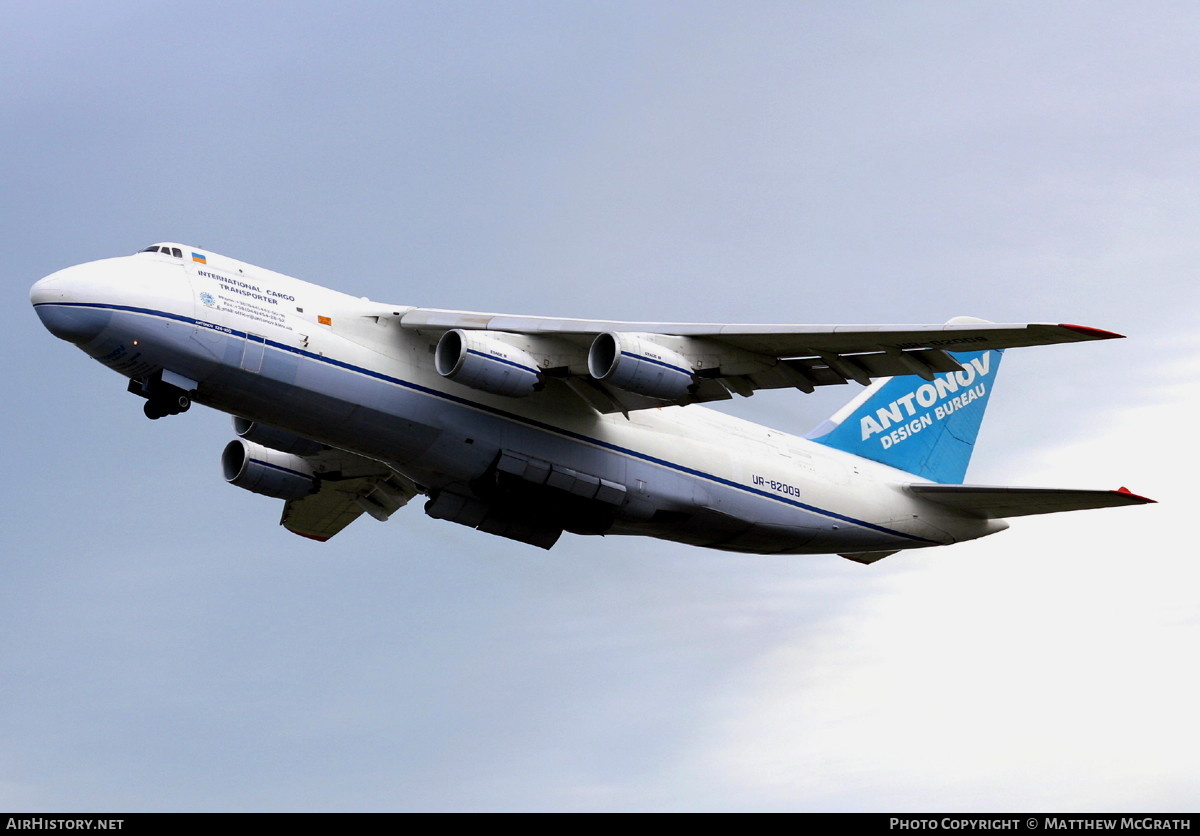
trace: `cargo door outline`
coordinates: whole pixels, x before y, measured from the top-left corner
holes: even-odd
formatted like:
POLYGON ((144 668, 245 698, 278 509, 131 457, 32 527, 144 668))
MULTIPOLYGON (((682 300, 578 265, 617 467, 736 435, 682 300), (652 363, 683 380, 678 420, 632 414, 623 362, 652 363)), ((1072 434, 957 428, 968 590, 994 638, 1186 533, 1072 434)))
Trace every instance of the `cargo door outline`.
POLYGON ((240 365, 242 370, 257 374, 261 372, 263 358, 265 350, 266 338, 246 331, 243 352, 240 365))

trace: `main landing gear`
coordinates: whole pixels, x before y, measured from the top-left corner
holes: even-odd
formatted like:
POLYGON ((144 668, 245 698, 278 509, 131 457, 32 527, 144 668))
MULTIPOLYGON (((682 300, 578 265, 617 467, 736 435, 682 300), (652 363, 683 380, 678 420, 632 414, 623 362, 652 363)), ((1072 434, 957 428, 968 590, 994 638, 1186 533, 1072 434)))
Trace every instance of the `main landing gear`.
POLYGON ((146 399, 143 410, 146 417, 153 420, 170 415, 175 415, 187 411, 191 405, 190 393, 176 386, 166 383, 158 376, 148 378, 131 380, 127 390, 146 399))

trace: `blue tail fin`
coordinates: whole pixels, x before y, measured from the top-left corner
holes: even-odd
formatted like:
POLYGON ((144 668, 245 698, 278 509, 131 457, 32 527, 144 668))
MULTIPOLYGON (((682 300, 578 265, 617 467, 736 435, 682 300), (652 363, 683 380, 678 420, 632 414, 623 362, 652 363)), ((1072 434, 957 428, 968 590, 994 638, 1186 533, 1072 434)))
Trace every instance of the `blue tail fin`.
POLYGON ((939 483, 957 484, 963 481, 1003 352, 991 350, 971 353, 955 353, 955 358, 963 367, 962 371, 942 373, 927 382, 916 376, 904 376, 879 380, 808 435, 813 441, 903 470, 939 483))

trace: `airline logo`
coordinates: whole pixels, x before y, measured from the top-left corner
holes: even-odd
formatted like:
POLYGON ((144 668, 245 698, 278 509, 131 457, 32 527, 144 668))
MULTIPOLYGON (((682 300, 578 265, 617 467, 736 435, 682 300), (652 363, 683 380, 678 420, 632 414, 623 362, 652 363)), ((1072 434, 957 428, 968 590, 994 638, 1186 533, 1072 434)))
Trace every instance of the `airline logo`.
POLYGON ((861 441, 877 436, 883 449, 887 449, 934 425, 987 394, 987 378, 992 372, 991 352, 984 352, 964 365, 963 370, 938 376, 934 381, 924 384, 870 413, 862 415, 860 419, 861 441))

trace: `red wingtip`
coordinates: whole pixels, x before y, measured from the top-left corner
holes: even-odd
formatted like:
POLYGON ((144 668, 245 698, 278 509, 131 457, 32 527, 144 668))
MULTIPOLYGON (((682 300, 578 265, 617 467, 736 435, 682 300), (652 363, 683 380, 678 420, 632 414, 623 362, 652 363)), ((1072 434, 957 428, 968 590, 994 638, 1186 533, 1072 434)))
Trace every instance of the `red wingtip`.
POLYGON ((1117 493, 1127 495, 1147 503, 1156 504, 1157 501, 1141 495, 1135 494, 1126 487, 1123 486, 1112 493, 1117 493))
POLYGON ((1084 335, 1088 339, 1107 339, 1124 338, 1124 335, 1101 329, 1085 326, 1061 323, 1058 326, 1075 331, 1084 335))
POLYGON ((321 536, 305 533, 289 528, 288 530, 297 535, 305 538, 319 542, 326 542, 331 537, 325 536, 321 536))

